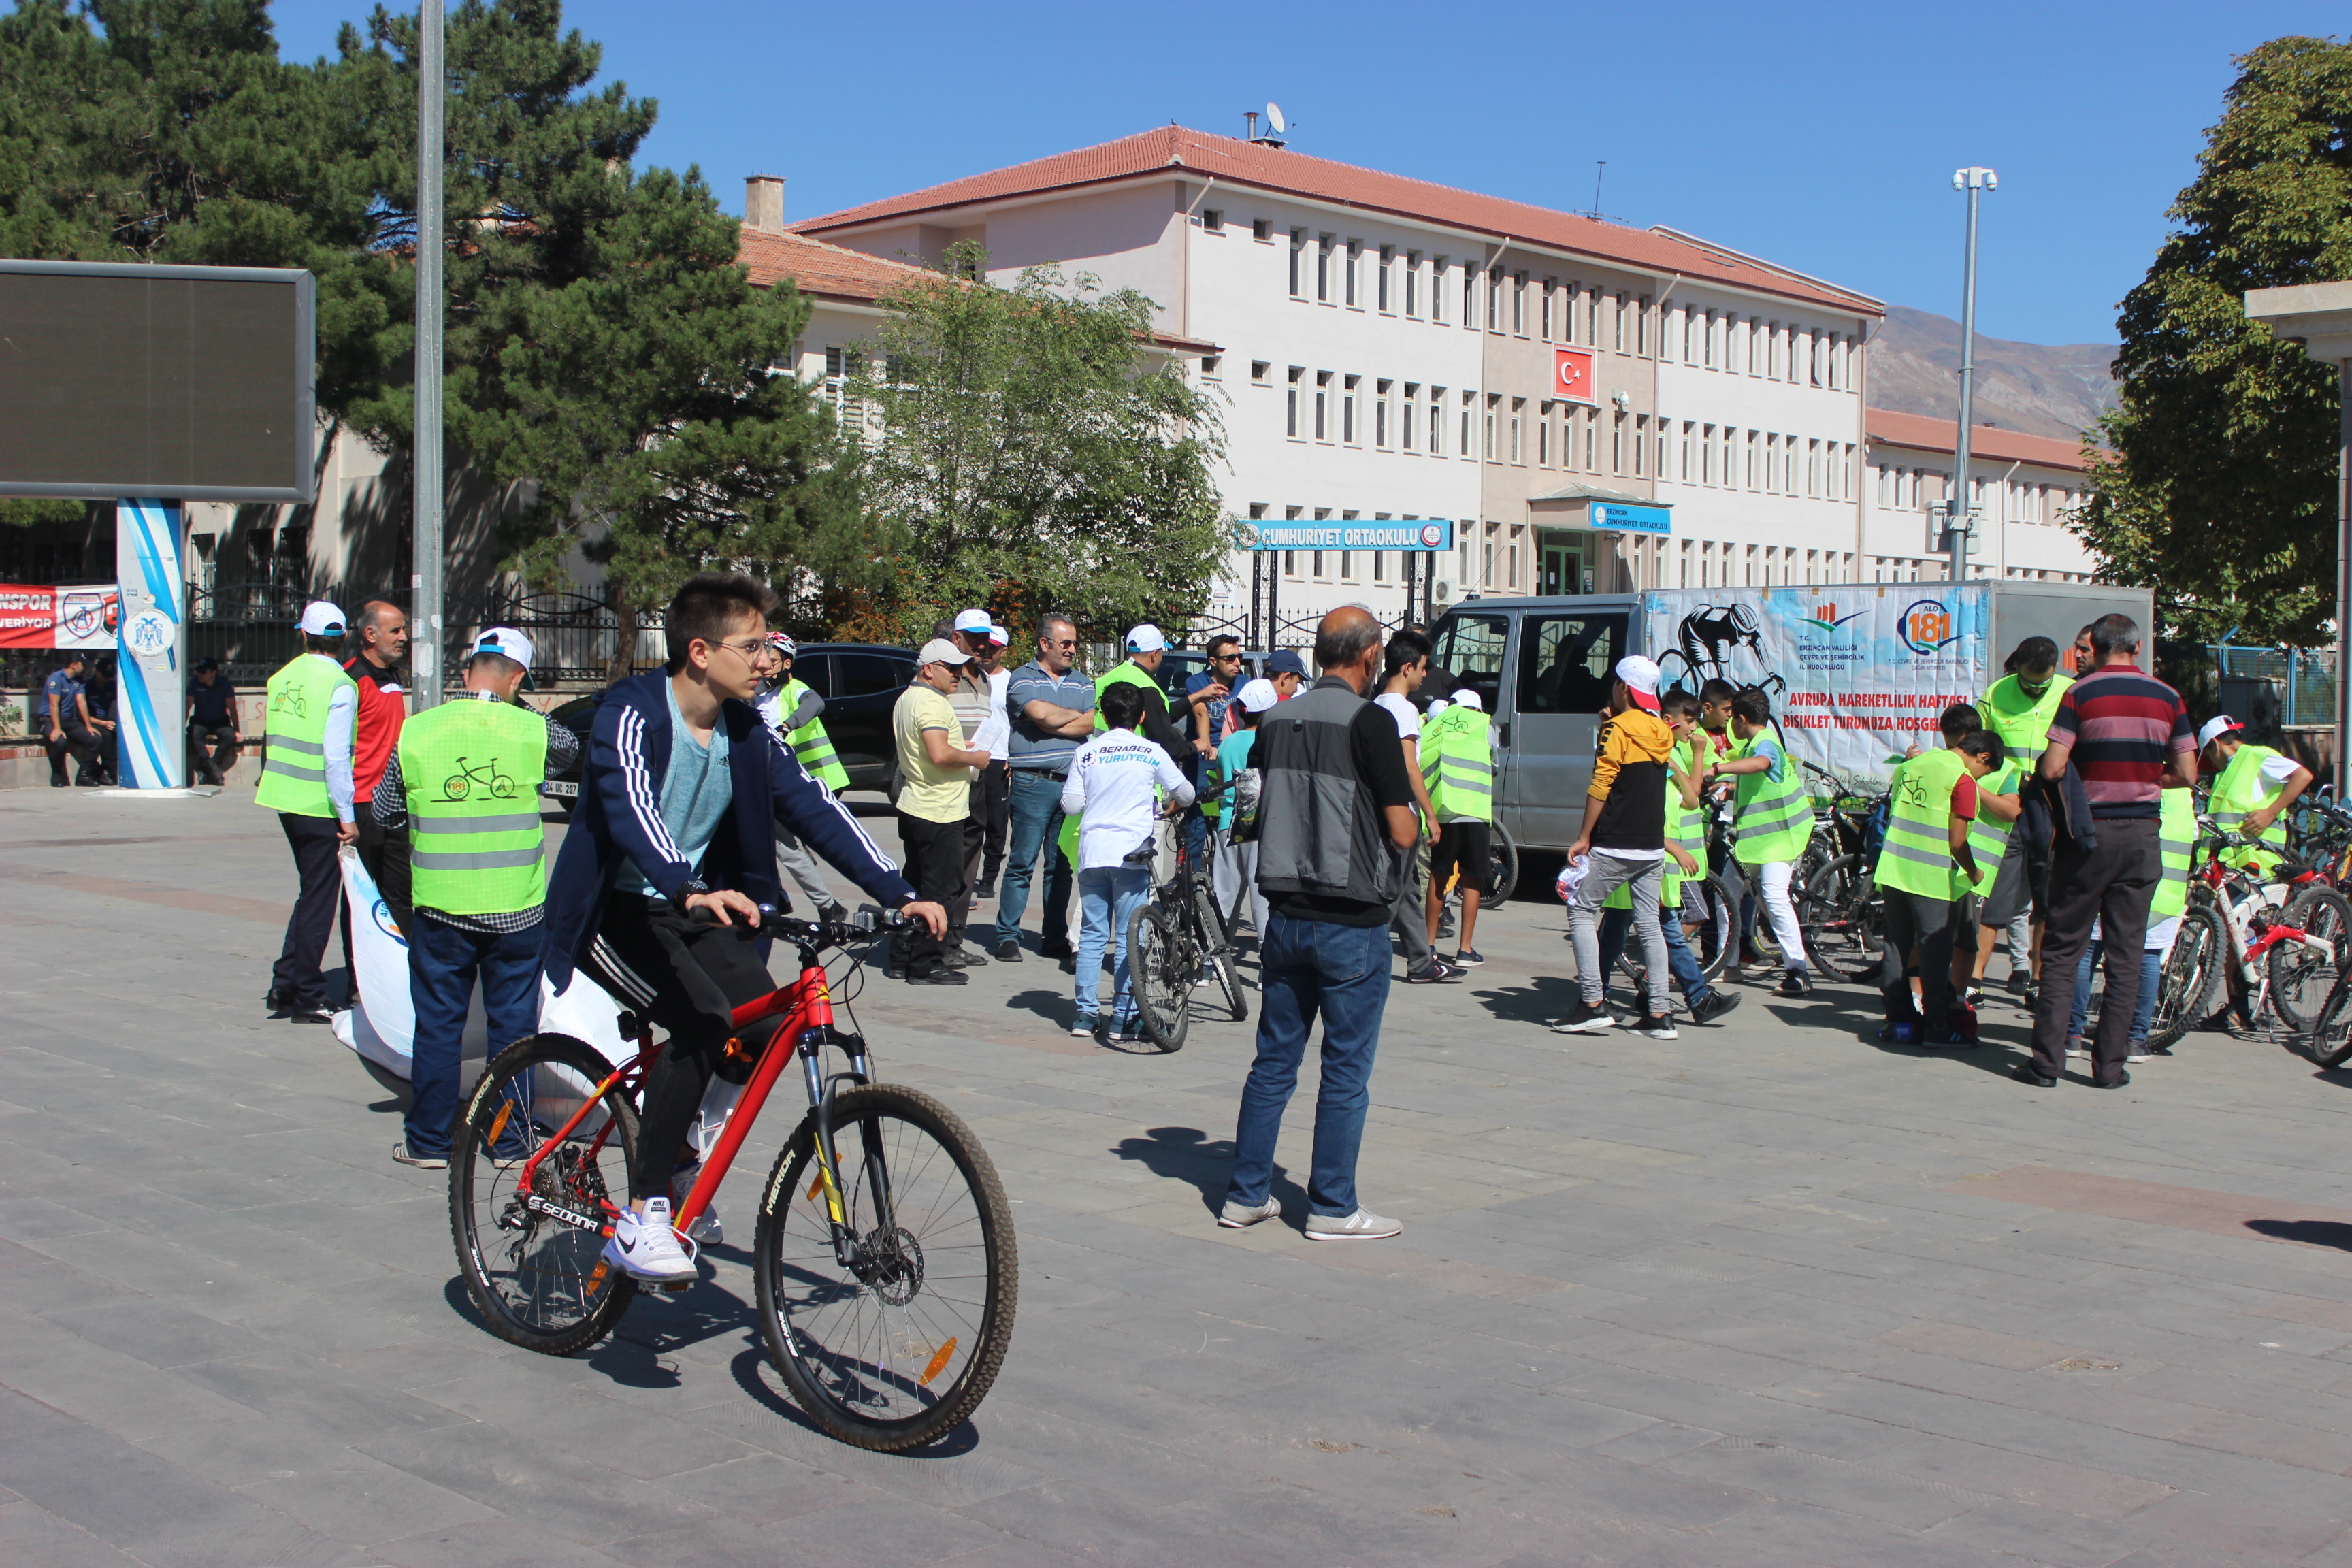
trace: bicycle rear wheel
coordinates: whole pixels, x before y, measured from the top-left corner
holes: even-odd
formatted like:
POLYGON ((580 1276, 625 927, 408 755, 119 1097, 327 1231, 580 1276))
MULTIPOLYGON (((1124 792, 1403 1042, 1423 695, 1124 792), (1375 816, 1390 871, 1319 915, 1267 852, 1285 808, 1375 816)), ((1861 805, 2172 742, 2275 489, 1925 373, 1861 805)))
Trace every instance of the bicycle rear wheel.
POLYGON ((1874 889, 1862 871, 1860 857, 1848 854, 1828 859, 1793 890, 1793 900, 1802 937, 1816 967, 1847 982, 1868 983, 1876 979, 1884 960, 1883 908, 1876 900, 1874 889))
POLYGON ((1228 931, 1217 913, 1212 893, 1206 883, 1195 880, 1192 892, 1193 920, 1202 946, 1204 968, 1214 981, 1234 1022, 1246 1021, 1249 1014, 1248 999, 1238 974, 1228 931))
POLYGON ((1181 1049, 1188 1032, 1194 980, 1198 977, 1200 962, 1196 945, 1173 914, 1155 900, 1139 906, 1129 920, 1128 943, 1132 994, 1144 1037, 1164 1053, 1181 1049))
POLYGON ((2297 1033, 2308 1032, 2344 967, 2347 941, 2352 938, 2352 904, 2334 889, 2314 887, 2298 896, 2281 912, 2280 921, 2330 946, 2326 952, 2298 943, 2284 942, 2272 950, 2268 961, 2272 1003, 2287 1027, 2297 1033))
POLYGON ((2306 1049, 2315 1062, 2328 1069, 2341 1066, 2352 1056, 2352 970, 2339 975, 2323 1005, 2306 1038, 2306 1049))
POLYGON ((840 1247, 815 1142, 816 1118, 807 1117, 781 1152, 766 1186, 757 1223, 754 1264, 761 1326, 771 1359, 800 1406, 830 1436, 859 1447, 894 1453, 931 1442, 964 1420, 988 1393, 1010 1342, 1017 1302, 1018 1264, 1013 1217, 992 1163, 961 1120, 930 1096, 893 1084, 845 1089, 831 1101, 830 1120, 839 1177, 840 1247))
POLYGON ((568 1036, 543 1035, 510 1047, 488 1064, 456 1129, 449 1166, 452 1234, 468 1296, 492 1332, 511 1343, 548 1354, 568 1354, 600 1341, 618 1321, 635 1293, 635 1280, 601 1258, 614 1209, 628 1200, 637 1121, 634 1106, 618 1086, 602 1095, 562 1143, 545 1147, 614 1070, 595 1049, 568 1036), (544 1148, 529 1194, 520 1188, 528 1157, 544 1148))
POLYGON ((2147 1046, 2152 1050, 2167 1050, 2208 1015, 2208 998, 2222 968, 2227 940, 2218 914, 2209 904, 2188 907, 2160 967, 2158 997, 2151 1017, 2147 1046))
POLYGON ((1718 977, 1735 947, 1734 912, 1719 884, 1710 878, 1685 881, 1683 911, 1686 940, 1704 976, 1711 981, 1718 977))

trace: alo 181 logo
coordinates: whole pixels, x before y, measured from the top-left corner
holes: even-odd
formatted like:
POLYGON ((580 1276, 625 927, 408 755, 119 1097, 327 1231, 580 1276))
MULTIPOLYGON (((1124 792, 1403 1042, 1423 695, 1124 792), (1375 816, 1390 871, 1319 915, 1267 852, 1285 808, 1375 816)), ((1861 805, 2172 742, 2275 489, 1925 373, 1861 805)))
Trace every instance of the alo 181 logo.
POLYGON ((1952 612, 1941 600, 1920 600, 1906 607, 1900 617, 1898 634, 1905 646, 1916 655, 1934 655, 1957 638, 1952 627, 1952 612))

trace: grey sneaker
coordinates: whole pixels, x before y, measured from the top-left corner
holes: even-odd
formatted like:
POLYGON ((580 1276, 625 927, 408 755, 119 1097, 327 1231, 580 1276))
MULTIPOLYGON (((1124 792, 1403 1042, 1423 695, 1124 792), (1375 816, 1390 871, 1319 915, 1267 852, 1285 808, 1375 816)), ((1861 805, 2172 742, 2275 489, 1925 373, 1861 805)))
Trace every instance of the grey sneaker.
POLYGON ((1225 1201, 1220 1213, 1218 1222, 1221 1226, 1230 1228, 1244 1228, 1268 1219, 1279 1218, 1280 1210, 1278 1201, 1270 1196, 1258 1205, 1245 1205, 1232 1200, 1225 1201))
POLYGON ((446 1170, 448 1165, 447 1156, 412 1152, 404 1139, 393 1146, 392 1156, 397 1162, 418 1169, 430 1170, 446 1170))
MULTIPOLYGON (((698 1245, 717 1246, 723 1241, 723 1226, 714 1200, 695 1220, 686 1232, 698 1245)), ((684 1204, 700 1173, 699 1163, 695 1165, 674 1171, 672 1185, 672 1207, 674 1212, 684 1204)))
POLYGON ((1402 1226, 1399 1222, 1377 1215, 1360 1206, 1353 1215, 1343 1216, 1309 1215, 1305 1228, 1308 1239, 1324 1241, 1346 1239, 1376 1239, 1394 1237, 1401 1233, 1402 1226))

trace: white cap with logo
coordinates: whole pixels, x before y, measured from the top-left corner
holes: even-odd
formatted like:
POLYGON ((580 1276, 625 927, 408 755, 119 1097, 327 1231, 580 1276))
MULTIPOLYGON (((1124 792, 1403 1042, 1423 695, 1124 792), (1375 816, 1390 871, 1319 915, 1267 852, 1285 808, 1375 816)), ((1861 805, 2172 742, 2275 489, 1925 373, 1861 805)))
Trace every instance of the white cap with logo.
POLYGON ((1243 684, 1234 698, 1247 712, 1263 713, 1277 704, 1280 698, 1272 682, 1263 678, 1255 678, 1243 684))
POLYGON ((952 623, 952 629, 960 633, 975 632, 984 634, 992 627, 992 618, 987 609, 975 607, 965 609, 958 613, 952 623))
POLYGON ((1164 634, 1154 625, 1145 623, 1134 626, 1127 633, 1125 642, 1129 652, 1148 653, 1165 649, 1169 646, 1164 634))
POLYGON ((533 645, 525 634, 510 626, 484 627, 470 646, 467 656, 468 659, 478 654, 497 654, 512 660, 527 670, 531 667, 534 651, 533 645))
POLYGON ((1465 707, 1473 710, 1483 711, 1483 700, 1479 693, 1473 689, 1465 688, 1455 690, 1452 695, 1453 705, 1465 707))
POLYGON ((341 637, 346 633, 347 622, 342 611, 331 602, 316 601, 307 605, 300 617, 299 629, 305 636, 341 637))

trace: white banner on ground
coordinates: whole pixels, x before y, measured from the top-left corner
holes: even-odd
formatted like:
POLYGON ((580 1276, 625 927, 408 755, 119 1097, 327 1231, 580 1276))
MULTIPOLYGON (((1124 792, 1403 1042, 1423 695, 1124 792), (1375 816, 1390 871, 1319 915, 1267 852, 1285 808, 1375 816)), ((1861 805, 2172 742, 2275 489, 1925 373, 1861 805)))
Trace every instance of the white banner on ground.
POLYGON ((1843 775, 1885 780, 1906 749, 1937 736, 1940 714, 1948 704, 1975 701, 1991 680, 1991 589, 1989 584, 1848 584, 1819 587, 1726 588, 1654 591, 1642 595, 1642 647, 1655 650, 1665 687, 1685 686, 1695 691, 1709 678, 1765 689, 1792 756, 1843 775))

